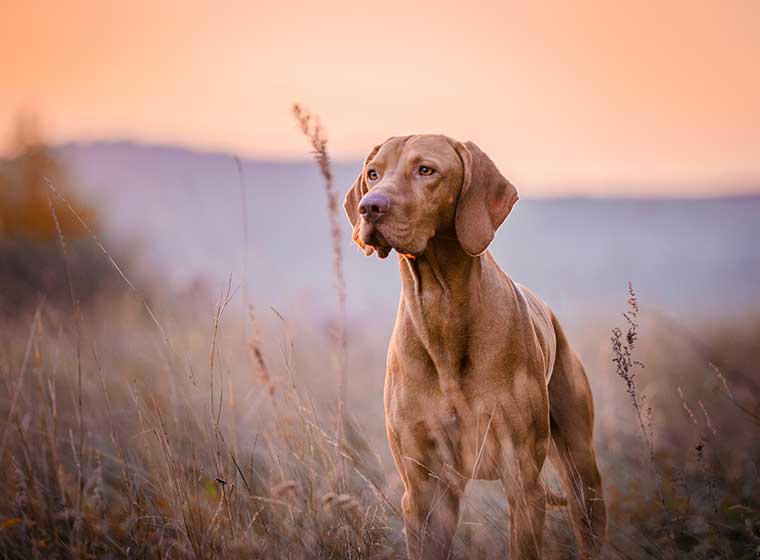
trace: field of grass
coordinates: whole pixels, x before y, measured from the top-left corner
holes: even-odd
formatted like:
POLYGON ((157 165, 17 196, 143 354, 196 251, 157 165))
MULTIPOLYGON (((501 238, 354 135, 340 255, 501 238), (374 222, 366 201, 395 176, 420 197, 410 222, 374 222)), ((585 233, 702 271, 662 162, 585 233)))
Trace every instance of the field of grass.
MULTIPOLYGON (((139 297, 127 291, 122 295, 75 312, 57 309, 41 298, 34 311, 3 321, 0 353, 2 436, 0 443, 0 549, 4 557, 139 557, 392 558, 403 556, 403 537, 399 511, 399 481, 386 451, 381 403, 384 349, 387 336, 349 327, 347 422, 343 438, 337 428, 337 369, 330 330, 302 326, 267 309, 256 322, 241 310, 240 298, 189 298, 185 302, 153 301, 156 321, 151 319, 139 297)), ((698 557, 755 558, 760 544, 760 500, 757 361, 760 356, 760 320, 684 327, 643 307, 632 357, 646 367, 624 364, 632 386, 616 374, 608 326, 591 324, 570 334, 589 368, 597 409, 596 440, 610 513, 608 556, 628 558, 698 557), (635 393, 643 425, 631 404, 635 393)), ((459 557, 492 557, 505 553, 505 504, 498 486, 476 482, 455 545, 459 557)), ((563 509, 551 509, 547 531, 548 550, 557 557, 572 557, 574 550, 563 509)), ((632 340, 623 317, 620 356, 632 340)))
MULTIPOLYGON (((336 200, 324 146, 309 119, 299 113, 304 131, 311 136, 327 186, 337 289, 336 320, 322 324, 311 316, 285 316, 276 309, 252 309, 247 298, 248 278, 232 279, 214 295, 200 287, 177 295, 162 287, 160 279, 138 273, 134 259, 112 253, 94 239, 67 240, 71 227, 83 226, 64 204, 40 194, 34 208, 49 214, 56 238, 3 241, 0 250, 0 430, 0 554, 4 558, 403 558, 403 525, 399 515, 400 481, 387 451, 382 404, 385 351, 390 332, 379 332, 376 325, 346 317, 336 200)), ((607 325, 591 312, 572 319, 568 335, 587 366, 596 404, 596 447, 604 482, 609 521, 605 558, 758 558, 760 554, 760 309, 693 322, 666 315, 621 288, 619 322, 607 325)), ((453 553, 456 558, 493 558, 506 555, 506 504, 497 483, 471 483, 453 553)), ((564 508, 549 509, 545 538, 547 558, 573 558, 576 553, 564 508)), ((546 484, 557 484, 547 465, 546 484)))

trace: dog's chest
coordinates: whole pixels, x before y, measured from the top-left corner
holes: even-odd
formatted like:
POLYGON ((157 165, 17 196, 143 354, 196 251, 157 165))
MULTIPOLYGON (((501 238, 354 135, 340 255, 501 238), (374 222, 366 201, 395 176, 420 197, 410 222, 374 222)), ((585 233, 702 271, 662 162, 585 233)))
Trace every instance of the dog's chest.
POLYGON ((491 480, 500 478, 503 474, 504 459, 510 454, 507 424, 510 420, 505 417, 504 407, 498 405, 494 400, 482 395, 473 402, 462 393, 424 397, 417 394, 413 396, 407 391, 400 391, 388 401, 387 420, 394 432, 398 434, 404 455, 414 462, 426 465, 437 475, 443 477, 452 484, 459 483, 466 479, 480 479, 491 480))
POLYGON ((399 435, 406 453, 423 463, 430 461, 448 465, 470 478, 497 479, 502 473, 500 469, 511 452, 507 447, 514 434, 526 431, 530 422, 531 403, 540 402, 546 390, 543 368, 538 365, 530 366, 523 353, 524 344, 517 344, 487 322, 462 322, 461 317, 448 317, 443 312, 438 318, 424 325, 414 324, 417 317, 401 314, 393 338, 386 399, 386 411, 389 424, 399 435))

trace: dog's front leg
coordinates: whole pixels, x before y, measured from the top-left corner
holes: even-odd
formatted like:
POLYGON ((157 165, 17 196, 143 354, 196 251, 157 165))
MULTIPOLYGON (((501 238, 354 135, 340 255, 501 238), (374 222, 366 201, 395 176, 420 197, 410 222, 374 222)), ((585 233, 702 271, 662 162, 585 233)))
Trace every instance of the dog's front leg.
POLYGON ((509 509, 509 559, 540 559, 542 554, 544 521, 546 505, 545 491, 539 477, 528 476, 512 482, 506 489, 509 509))
POLYGON ((402 499, 402 511, 404 520, 408 555, 409 560, 446 559, 450 557, 450 551, 457 524, 461 499, 466 482, 458 477, 446 476, 452 471, 446 468, 440 456, 430 452, 432 447, 428 438, 406 438, 403 443, 399 432, 387 422, 386 426, 391 452, 405 489, 402 499))
POLYGON ((508 454, 512 456, 505 459, 506 470, 501 479, 506 492, 509 510, 509 560, 538 559, 542 557, 544 523, 546 508, 546 495, 540 475, 548 450, 548 428, 535 434, 513 433, 508 454))
POLYGON ((409 560, 444 560, 450 557, 450 553, 458 518, 461 494, 460 489, 452 487, 442 479, 433 477, 429 474, 424 478, 414 476, 405 482, 406 489, 402 499, 402 507, 405 525, 408 556, 409 560))

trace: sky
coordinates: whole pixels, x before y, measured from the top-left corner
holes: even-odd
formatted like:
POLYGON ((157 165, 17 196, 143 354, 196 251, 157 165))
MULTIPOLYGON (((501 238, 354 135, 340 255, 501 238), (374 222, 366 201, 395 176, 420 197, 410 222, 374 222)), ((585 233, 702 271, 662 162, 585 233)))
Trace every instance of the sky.
POLYGON ((760 191, 760 4, 757 0, 633 2, 624 1, 436 2, 330 0, 295 3, 284 1, 88 1, 80 0, 15 2, 0 0, 0 139, 0 149, 8 153, 13 123, 21 112, 36 112, 49 142, 125 139, 235 152, 247 156, 292 160, 307 156, 308 148, 290 113, 290 105, 297 101, 320 115, 329 136, 329 147, 336 160, 360 160, 378 142, 392 135, 435 132, 478 143, 513 182, 532 195, 582 194, 707 195, 760 191))

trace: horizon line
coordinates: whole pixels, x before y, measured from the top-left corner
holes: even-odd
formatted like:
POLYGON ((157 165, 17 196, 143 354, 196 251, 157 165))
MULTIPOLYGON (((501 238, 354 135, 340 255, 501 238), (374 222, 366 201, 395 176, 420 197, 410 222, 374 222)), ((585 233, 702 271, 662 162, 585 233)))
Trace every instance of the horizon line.
MULTIPOLYGON (((653 180, 642 183, 632 183, 621 180, 607 182, 574 180, 566 184, 548 183, 540 185, 541 190, 553 191, 559 186, 564 186, 566 193, 547 192, 543 194, 535 192, 521 198, 547 200, 557 199, 640 200, 700 200, 756 198, 760 197, 760 179, 736 178, 723 179, 702 179, 692 183, 703 187, 730 186, 731 192, 691 192, 687 190, 680 194, 670 192, 654 193, 648 192, 639 194, 631 193, 610 192, 602 194, 589 191, 596 187, 613 185, 620 189, 641 185, 670 188, 683 186, 687 183, 662 180, 653 180)), ((233 150, 219 146, 211 146, 205 147, 191 143, 155 141, 124 137, 120 138, 88 138, 68 140, 57 143, 42 143, 52 150, 81 147, 114 146, 126 146, 149 150, 166 149, 198 156, 239 158, 244 161, 261 164, 300 165, 314 163, 310 153, 305 149, 303 156, 265 156, 233 150)), ((338 166, 361 166, 362 157, 354 158, 331 158, 331 162, 338 166)), ((17 155, 0 153, 0 162, 13 160, 17 155)))

